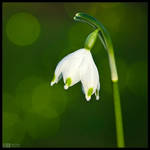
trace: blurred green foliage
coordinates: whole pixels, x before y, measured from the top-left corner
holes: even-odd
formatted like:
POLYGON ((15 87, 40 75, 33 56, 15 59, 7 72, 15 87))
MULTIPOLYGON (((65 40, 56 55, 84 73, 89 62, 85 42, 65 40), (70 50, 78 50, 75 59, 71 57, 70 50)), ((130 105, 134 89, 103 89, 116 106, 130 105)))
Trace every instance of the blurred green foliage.
POLYGON ((148 143, 147 138, 148 129, 147 125, 148 121, 147 114, 147 68, 148 20, 148 3, 3 3, 3 14, 2 18, 3 24, 3 49, 2 53, 3 97, 3 146, 15 146, 16 143, 20 147, 116 147, 116 137, 113 105, 112 86, 110 77, 110 73, 107 54, 99 40, 98 39, 92 51, 92 54, 99 71, 101 87, 100 94, 100 101, 96 101, 94 95, 89 103, 86 101, 84 95, 81 90, 81 82, 75 85, 66 91, 63 87, 64 84, 62 80, 56 85, 51 88, 49 84, 53 76, 54 71, 57 64, 65 55, 83 47, 85 39, 89 33, 94 30, 86 24, 73 21, 73 16, 78 12, 84 12, 98 19, 107 29, 111 35, 114 46, 119 77, 119 83, 125 135, 125 141, 126 147, 147 147, 148 143), (20 15, 22 13, 27 14, 34 17, 16 17, 15 23, 10 23, 12 17, 20 15), (17 42, 22 40, 23 44, 17 42), (13 35, 11 40, 9 35, 13 35))

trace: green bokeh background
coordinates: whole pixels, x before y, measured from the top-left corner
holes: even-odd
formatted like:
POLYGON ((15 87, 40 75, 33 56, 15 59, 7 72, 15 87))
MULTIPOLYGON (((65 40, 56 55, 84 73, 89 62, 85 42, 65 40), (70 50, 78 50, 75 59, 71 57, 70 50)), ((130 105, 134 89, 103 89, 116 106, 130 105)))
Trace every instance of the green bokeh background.
POLYGON ((106 27, 110 34, 114 45, 119 78, 119 84, 124 127, 125 141, 126 147, 147 147, 148 143, 147 138, 148 134, 147 95, 147 64, 148 58, 147 54, 148 50, 148 3, 3 3, 2 11, 3 31, 2 71, 3 79, 3 124, 2 128, 3 134, 3 146, 6 147, 100 147, 116 147, 116 140, 115 123, 111 80, 107 54, 99 40, 98 39, 92 51, 93 57, 99 71, 101 88, 100 93, 100 101, 96 101, 94 95, 89 103, 86 101, 81 89, 81 82, 68 89, 67 91, 63 89, 64 84, 62 80, 56 85, 52 87, 49 84, 53 76, 54 71, 57 64, 65 55, 83 47, 85 39, 89 33, 93 31, 93 28, 86 24, 73 21, 75 13, 80 12, 84 12, 95 17, 106 27), (8 23, 12 17, 19 13, 31 14, 33 18, 23 17, 19 18, 15 23, 8 23), (22 45, 16 44, 20 40, 24 41, 22 45), (13 34, 12 40, 7 34, 13 34))

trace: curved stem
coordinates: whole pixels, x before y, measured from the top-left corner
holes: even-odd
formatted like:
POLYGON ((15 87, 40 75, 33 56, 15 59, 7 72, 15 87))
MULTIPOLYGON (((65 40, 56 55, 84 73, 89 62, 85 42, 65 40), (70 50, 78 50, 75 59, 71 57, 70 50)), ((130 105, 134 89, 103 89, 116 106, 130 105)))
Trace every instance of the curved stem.
POLYGON ((88 15, 89 14, 81 13, 77 13, 74 18, 74 20, 82 22, 86 22, 87 23, 93 27, 96 28, 100 30, 99 35, 99 37, 103 45, 107 52, 109 61, 110 68, 111 74, 111 79, 113 83, 113 91, 114 103, 114 107, 116 123, 116 127, 117 145, 119 147, 124 147, 124 136, 123 129, 122 116, 121 111, 120 98, 118 84, 118 78, 117 69, 116 65, 115 58, 112 41, 110 36, 108 32, 102 24, 97 20, 93 17, 88 15))
POLYGON ((111 77, 112 81, 116 81, 118 80, 118 76, 116 66, 114 55, 112 42, 111 39, 111 38, 108 32, 100 22, 93 17, 88 15, 89 14, 81 13, 77 13, 74 18, 75 21, 85 22, 92 26, 92 27, 97 28, 100 30, 99 35, 99 37, 105 49, 106 49, 108 53, 109 63, 110 63, 111 77))

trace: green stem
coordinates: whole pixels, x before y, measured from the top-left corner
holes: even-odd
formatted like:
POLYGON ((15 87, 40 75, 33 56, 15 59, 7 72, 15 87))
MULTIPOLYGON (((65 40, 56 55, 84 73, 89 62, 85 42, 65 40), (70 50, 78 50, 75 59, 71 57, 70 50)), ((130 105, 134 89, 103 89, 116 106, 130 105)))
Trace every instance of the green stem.
POLYGON ((109 61, 110 68, 111 74, 111 78, 113 85, 113 89, 114 107, 116 123, 116 127, 117 145, 119 147, 124 147, 124 136, 123 129, 122 116, 121 111, 120 98, 118 84, 118 78, 117 69, 115 61, 115 57, 114 53, 113 46, 111 39, 111 38, 108 32, 102 24, 97 20, 93 17, 88 15, 89 14, 81 13, 77 13, 74 18, 74 20, 82 22, 86 22, 87 23, 93 27, 97 29, 99 29, 99 37, 103 45, 107 52, 109 61))
POLYGON ((113 82, 113 91, 114 103, 115 119, 116 123, 116 127, 117 143, 118 147, 120 147, 120 148, 125 146, 124 143, 124 135, 123 130, 122 115, 121 110, 120 97, 119 93, 118 82, 113 82))

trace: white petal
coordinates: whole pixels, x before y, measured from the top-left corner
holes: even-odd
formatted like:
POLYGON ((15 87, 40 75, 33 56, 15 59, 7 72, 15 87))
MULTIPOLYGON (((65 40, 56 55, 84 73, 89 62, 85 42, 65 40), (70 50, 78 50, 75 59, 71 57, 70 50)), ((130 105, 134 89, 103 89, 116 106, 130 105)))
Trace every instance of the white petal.
MULTIPOLYGON (((84 54, 84 53, 83 49, 81 49, 76 51, 72 53, 71 54, 71 55, 68 61, 65 65, 62 71, 64 82, 65 84, 67 79, 67 78, 71 78, 71 85, 68 86, 72 86, 75 84, 80 81, 80 76, 79 71, 80 71, 79 69, 81 65, 84 54)), ((67 86, 64 87, 66 90, 67 86)))
MULTIPOLYGON (((69 76, 73 78, 72 85, 73 85, 79 81, 81 79, 78 76, 79 71, 78 73, 77 69, 79 65, 79 61, 78 61, 82 56, 84 52, 84 49, 80 49, 74 52, 69 54, 62 59, 57 65, 55 71, 55 81, 54 79, 51 83, 51 86, 56 83, 61 79, 61 78, 63 74, 64 82, 65 82, 67 78, 68 76, 69 78, 69 76), (74 73, 75 71, 73 70, 76 70, 76 76, 74 73)), ((67 86, 63 87, 66 89, 67 89, 67 86)))
POLYGON ((66 86, 65 84, 64 89, 67 90, 68 88, 67 84, 66 86))
POLYGON ((99 100, 99 96, 96 96, 96 100, 99 100))
POLYGON ((63 70, 62 74, 63 74, 64 83, 65 83, 67 78, 71 78, 71 82, 72 81, 70 86, 72 86, 78 82, 80 81, 79 68, 81 64, 81 58, 75 59, 77 58, 73 58, 68 62, 70 63, 67 63, 63 70))
POLYGON ((50 85, 52 86, 56 83, 54 81, 51 81, 50 85))
POLYGON ((68 61, 71 55, 72 54, 69 54, 63 58, 57 65, 55 71, 55 81, 54 79, 51 83, 51 86, 58 82, 61 78, 62 76, 62 71, 64 67, 68 61))
POLYGON ((86 95, 85 97, 87 101, 90 101, 91 97, 92 96, 88 96, 86 95))
POLYGON ((85 93, 85 94, 87 98, 88 90, 91 88, 93 88, 92 94, 95 93, 96 90, 99 82, 99 76, 97 68, 93 60, 92 56, 90 52, 87 52, 86 57, 85 55, 84 60, 81 67, 80 68, 80 77, 85 93))

